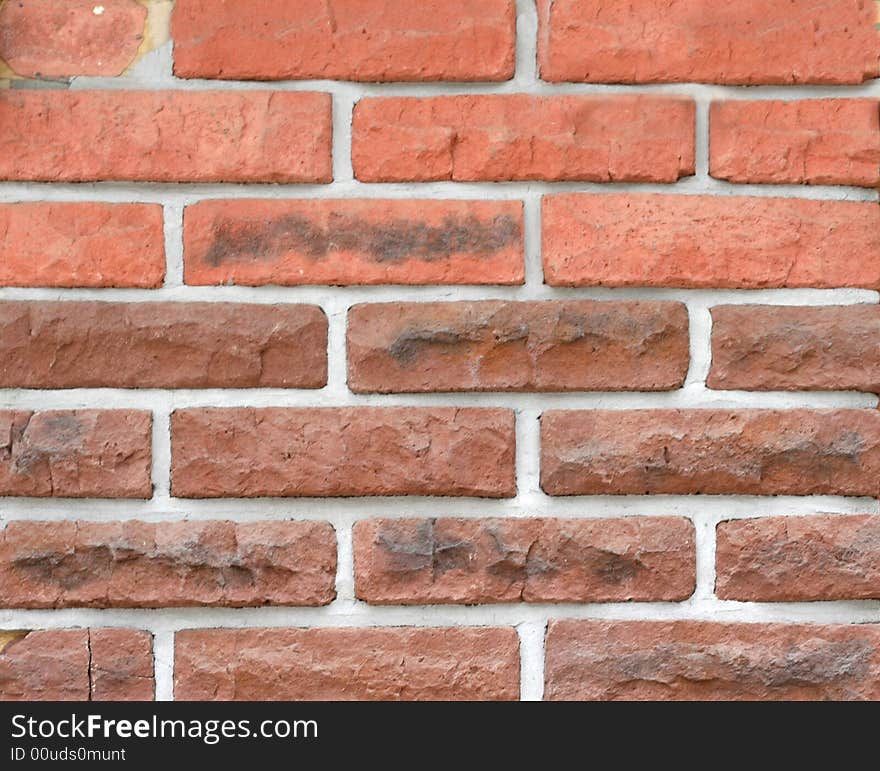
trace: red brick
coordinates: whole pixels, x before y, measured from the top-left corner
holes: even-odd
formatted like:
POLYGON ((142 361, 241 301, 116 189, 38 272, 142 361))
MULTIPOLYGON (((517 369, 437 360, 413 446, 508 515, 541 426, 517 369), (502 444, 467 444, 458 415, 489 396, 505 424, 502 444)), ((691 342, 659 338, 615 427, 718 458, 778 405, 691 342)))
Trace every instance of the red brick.
POLYGON ((514 497, 514 415, 510 410, 471 408, 362 408, 279 408, 189 409, 172 413, 172 494, 182 498, 401 495, 424 495, 514 497))
POLYGON ((179 77, 272 80, 303 79, 330 79, 360 81, 503 81, 513 76, 516 13, 514 0, 446 0, 442 3, 389 3, 385 0, 255 0, 243 4, 222 0, 176 0, 172 22, 175 74, 179 77))
POLYGON ((151 477, 151 414, 145 411, 123 410, 49 410, 39 412, 0 410, 0 496, 53 497, 150 498, 152 493, 151 477))
POLYGON ((7 632, 0 632, 0 701, 104 701, 152 700, 154 696, 152 638, 148 632, 126 629, 65 629, 7 632))
POLYGON ((543 254, 545 281, 554 286, 668 286, 693 288, 846 287, 880 288, 880 208, 875 203, 800 199, 628 194, 601 195, 569 194, 543 198, 543 254))
POLYGON ((784 102, 768 101, 734 101, 713 103, 710 112, 710 175, 735 183, 815 184, 875 187, 880 183, 880 105, 876 99, 826 99, 784 102))
POLYGON ((551 495, 630 494, 854 495, 876 497, 880 489, 880 413, 876 410, 726 410, 695 409, 683 410, 550 411, 541 417, 542 450, 541 467, 542 488, 551 495))
POLYGON ((816 4, 793 0, 738 0, 732 3, 704 0, 673 2, 666 0, 538 0, 540 18, 539 61, 543 80, 609 83, 700 82, 747 85, 768 84, 857 84, 880 75, 880 40, 874 27, 879 17, 871 0, 825 0, 816 4))
POLYGON ((237 523, 225 521, 102 522, 70 521, 49 522, 11 521, 0 534, 0 605, 13 608, 230 606, 235 607, 274 605, 325 605, 335 597, 336 545, 333 528, 327 523, 278 521, 237 523))
POLYGON ((598 182, 624 181, 671 182, 694 173, 694 102, 687 98, 644 95, 580 96, 542 96, 515 95, 443 96, 428 98, 366 98, 357 103, 354 110, 352 154, 355 176, 365 182, 440 181, 576 180, 598 182))
POLYGON ((880 599, 880 515, 828 515, 824 516, 786 516, 720 522, 717 528, 716 564, 716 594, 723 599, 750 601, 791 602, 870 599, 880 599))
POLYGON ((866 625, 742 624, 690 621, 550 621, 546 641, 545 699, 553 700, 880 700, 880 627, 866 625))
POLYGON ((524 279, 522 204, 516 201, 450 201, 350 199, 342 200, 252 200, 207 200, 184 209, 185 279, 188 284, 300 285, 311 284, 522 284, 524 279))
POLYGON ((222 629, 184 630, 175 634, 175 699, 198 701, 266 700, 283 701, 404 700, 427 701, 516 700, 519 695, 519 643, 513 628, 395 628, 277 629, 222 629))
POLYGON ((0 387, 37 388, 115 387, 120 388, 177 388, 248 387, 319 388, 327 382, 327 320, 320 307, 304 305, 253 305, 218 303, 126 303, 66 302, 0 302, 0 387))
POLYGON ((683 518, 632 517, 623 519, 385 519, 358 521, 354 528, 356 597, 373 604, 465 604, 519 602, 603 602, 684 600, 693 593, 695 582, 695 557, 692 522, 683 518))
POLYGON ((744 390, 854 390, 880 393, 880 305, 868 304, 836 307, 736 306, 720 306, 712 309, 712 364, 708 380, 709 388, 744 390))
POLYGON ((17 75, 27 78, 58 79, 80 76, 119 76, 133 62, 143 39, 147 8, 135 0, 102 0, 100 7, 92 0, 15 0, 0 4, 0 57, 17 75), (95 12, 97 7, 103 8, 100 13, 95 12))
POLYGON ((531 302, 486 301, 482 302, 365 304, 350 309, 347 342, 349 387, 356 392, 507 391, 629 390, 666 390, 681 387, 689 367, 688 313, 680 303, 567 301, 531 302))
POLYGON ((331 102, 328 94, 257 91, 16 91, 0 91, 0 124, 7 128, 0 136, 0 180, 62 182, 116 180, 170 182, 331 182, 331 102))

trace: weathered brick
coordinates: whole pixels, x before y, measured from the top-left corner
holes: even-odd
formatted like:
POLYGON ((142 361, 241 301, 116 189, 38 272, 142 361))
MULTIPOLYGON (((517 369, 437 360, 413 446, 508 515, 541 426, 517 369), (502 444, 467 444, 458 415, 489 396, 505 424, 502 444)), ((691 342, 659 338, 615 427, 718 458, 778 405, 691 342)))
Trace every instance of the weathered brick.
POLYGON ((328 94, 260 91, 63 91, 17 90, 0 92, 0 124, 6 128, 0 135, 0 180, 62 182, 116 180, 172 182, 331 182, 331 102, 328 94))
POLYGON ((88 203, 17 203, 0 205, 0 269, 0 285, 22 287, 118 287, 155 288, 162 284, 165 272, 165 262, 162 208, 157 205, 88 203))
POLYGON ((334 530, 328 523, 277 521, 238 523, 223 521, 103 522, 69 521, 47 522, 13 521, 0 534, 0 606, 17 608, 230 606, 235 607, 274 605, 324 605, 335 597, 336 548, 334 530))
POLYGON ((424 495, 512 497, 516 489, 514 474, 514 415, 510 410, 473 408, 282 408, 190 409, 174 412, 171 419, 173 495, 186 498, 399 495, 424 495))
POLYGON ((880 75, 880 38, 875 29, 878 14, 871 0, 824 0, 818 4, 785 0, 738 0, 732 3, 704 0, 673 2, 666 0, 538 0, 540 20, 539 61, 543 80, 609 83, 700 82, 746 85, 773 84, 856 84, 880 75))
POLYGON ((569 194, 543 198, 543 254, 545 282, 558 286, 670 286, 694 288, 847 287, 880 288, 880 209, 876 203, 801 199, 628 194, 601 195, 569 194))
POLYGON ((683 601, 693 593, 695 582, 695 557, 692 522, 676 517, 632 517, 621 519, 382 519, 358 521, 354 528, 356 597, 374 604, 403 604, 533 602, 683 601))
POLYGON ((880 102, 868 99, 827 99, 788 101, 741 101, 713 102, 710 112, 710 174, 714 177, 736 183, 816 184, 876 187, 880 182, 880 102))
POLYGON ((175 699, 196 701, 269 700, 285 701, 304 700, 330 701, 355 700, 516 700, 519 695, 519 643, 513 628, 395 628, 229 629, 184 630, 175 634, 175 699))
POLYGON ((24 78, 58 79, 76 76, 119 76, 133 62, 143 39, 147 12, 146 6, 134 0, 103 0, 100 6, 92 0, 16 0, 0 4, 0 58, 16 74, 24 78))
POLYGON ((107 387, 130 388, 292 387, 319 388, 327 382, 327 320, 320 307, 304 305, 256 305, 213 303, 124 303, 66 302, 0 302, 0 387, 41 388, 107 387))
POLYGON ((495 81, 508 79, 513 76, 516 13, 514 0, 446 0, 442 3, 389 3, 383 0, 262 0, 241 3, 224 0, 176 0, 172 22, 175 74, 179 77, 273 80, 302 79, 333 79, 357 81, 495 81))
POLYGON ((706 409, 677 410, 551 411, 541 417, 542 450, 541 467, 542 488, 551 495, 606 494, 688 494, 833 495, 876 496, 880 490, 880 411, 867 409, 815 410, 800 409, 731 411, 706 409))
POLYGON ((522 204, 516 201, 336 200, 252 200, 207 200, 184 209, 185 281, 189 284, 299 285, 307 284, 522 284, 524 279, 522 204))
POLYGON ((867 599, 880 599, 880 515, 828 515, 824 516, 783 516, 720 522, 717 528, 716 563, 716 594, 723 599, 750 601, 790 602, 867 599))
POLYGON ((740 624, 690 621, 550 621, 546 641, 545 698, 552 700, 871 700, 880 699, 880 626, 746 623, 740 624))
POLYGON ((880 305, 868 304, 833 307, 743 306, 720 306, 712 309, 712 364, 708 379, 709 388, 749 390, 854 390, 880 393, 880 305))
POLYGON ((577 96, 539 96, 515 94, 393 98, 366 98, 357 103, 354 110, 352 156, 356 178, 367 182, 557 180, 671 182, 694 173, 694 101, 685 98, 649 95, 577 96))
POLYGON ((151 498, 151 414, 145 411, 123 410, 50 410, 38 412, 0 410, 0 496, 134 498, 151 498))
POLYGON ((0 632, 0 701, 141 701, 154 699, 152 640, 150 633, 129 629, 64 629, 50 630, 0 632))
POLYGON ((688 313, 681 303, 568 301, 529 302, 488 301, 448 303, 397 303, 357 305, 349 311, 347 348, 349 386, 354 392, 507 391, 628 390, 666 390, 681 387, 689 366, 688 313))

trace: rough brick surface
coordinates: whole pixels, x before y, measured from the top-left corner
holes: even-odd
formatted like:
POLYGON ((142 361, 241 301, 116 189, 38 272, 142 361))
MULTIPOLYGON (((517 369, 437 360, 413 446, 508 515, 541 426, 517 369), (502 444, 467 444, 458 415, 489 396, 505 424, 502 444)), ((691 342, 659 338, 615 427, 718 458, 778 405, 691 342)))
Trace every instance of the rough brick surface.
POLYGON ((759 306, 720 306, 712 309, 712 364, 708 380, 709 388, 749 390, 854 390, 880 393, 880 305, 863 305, 815 307, 759 306))
POLYGON ((245 80, 328 79, 363 81, 451 81, 506 80, 514 75, 515 6, 514 0, 445 0, 441 3, 388 2, 384 0, 255 0, 245 3, 222 0, 177 0, 173 17, 175 74, 179 77, 221 78, 245 80))
POLYGON ((670 494, 851 495, 878 496, 880 486, 880 412, 874 410, 750 410, 734 411, 695 409, 690 410, 550 411, 541 417, 542 450, 541 469, 542 488, 551 495, 602 494, 670 494))
POLYGON ((545 698, 553 700, 875 700, 880 699, 880 628, 869 625, 728 624, 697 621, 650 622, 578 621, 550 621, 546 642, 545 698))
POLYGON ((187 409, 172 414, 172 494, 184 498, 399 495, 429 495, 507 497, 515 495, 514 462, 514 417, 511 411, 500 409, 462 408, 360 408, 187 409))
POLYGON ((119 287, 154 288, 161 285, 165 272, 165 263, 162 208, 155 205, 80 203, 18 203, 0 204, 0 286, 35 287, 119 287))
POLYGON ((150 498, 152 491, 150 474, 151 462, 151 413, 129 410, 48 410, 39 412, 17 411, 0 411, 0 496, 130 498, 150 498))
POLYGON ((152 700, 154 696, 152 638, 149 633, 130 629, 64 629, 11 632, 0 632, 0 701, 105 701, 152 700))
POLYGON ((672 286, 694 288, 847 287, 880 288, 880 208, 874 203, 800 199, 628 194, 601 195, 567 194, 543 198, 543 255, 545 282, 559 286, 672 286))
POLYGON ((678 388, 684 381, 689 365, 688 317, 686 308, 680 303, 567 301, 517 303, 500 301, 448 303, 395 303, 358 305, 349 311, 347 347, 350 389, 359 392, 633 390, 662 390, 678 388))
POLYGON ((279 521, 236 523, 226 521, 116 522, 44 522, 12 521, 0 534, 0 606, 28 608, 93 607, 133 607, 305 605, 324 605, 335 597, 336 546, 334 530, 328 523, 279 521))
POLYGON ((426 629, 399 627, 364 629, 226 629, 184 630, 175 635, 175 698, 181 700, 340 700, 513 700, 519 697, 519 642, 513 628, 446 628, 426 629))
POLYGON ((0 125, 6 127, 0 135, 0 180, 63 182, 114 180, 169 182, 329 182, 331 178, 331 102, 328 94, 257 91, 30 91, 0 91, 0 125))
POLYGON ((875 187, 880 183, 880 102, 868 99, 826 99, 781 102, 769 101, 734 101, 713 103, 710 112, 710 173, 714 177, 738 183, 817 184, 875 187))
POLYGON ((343 200, 255 200, 205 201, 186 208, 184 216, 185 279, 188 284, 298 285, 303 284, 522 284, 524 277, 522 203, 513 201, 343 200))
POLYGON ((616 602, 638 600, 670 601, 683 600, 693 593, 695 578, 693 523, 683 518, 632 517, 624 519, 565 520, 561 519, 381 519, 356 522, 354 532, 356 596, 372 604, 402 604, 528 602, 616 602))
POLYGON ((700 82, 746 85, 771 84, 855 84, 880 75, 880 37, 876 34, 877 11, 871 0, 826 0, 817 3, 786 0, 738 0, 732 3, 704 0, 673 2, 666 0, 538 0, 540 18, 539 55, 541 78, 552 81, 581 81, 603 83, 700 82))
POLYGON ((723 599, 750 601, 790 602, 859 599, 880 599, 880 515, 828 515, 773 517, 720 522, 717 528, 716 564, 716 594, 723 599))
POLYGON ((291 387, 318 388, 327 382, 327 319, 319 307, 302 305, 256 305, 213 303, 124 303, 66 302, 0 302, 0 387, 43 388, 102 387, 133 388, 291 387))
POLYGON ((77 76, 118 76, 134 60, 143 39, 147 12, 145 6, 135 0, 102 0, 102 6, 91 0, 14 0, 0 4, 0 58, 18 75, 25 78, 56 79, 77 76))
POLYGON ((555 180, 672 182, 694 173, 694 103, 690 99, 654 95, 570 96, 515 95, 445 96, 426 98, 366 98, 357 103, 354 110, 352 159, 356 178, 369 182, 458 180, 462 181, 555 180))

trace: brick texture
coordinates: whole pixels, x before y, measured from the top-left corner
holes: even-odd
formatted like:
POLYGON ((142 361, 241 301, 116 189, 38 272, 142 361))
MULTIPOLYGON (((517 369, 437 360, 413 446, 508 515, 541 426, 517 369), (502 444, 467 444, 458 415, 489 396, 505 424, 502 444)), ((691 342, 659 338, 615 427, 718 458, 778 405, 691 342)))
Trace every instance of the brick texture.
POLYGON ((382 519, 357 522, 354 531, 356 595, 372 604, 402 604, 534 602, 618 602, 638 600, 672 601, 685 599, 693 593, 695 578, 693 527, 689 519, 636 517, 621 519, 562 520, 558 519, 382 519))
POLYGON ((325 385, 327 374, 327 319, 319 307, 299 305, 254 305, 215 303, 124 303, 66 302, 0 302, 0 387, 43 388, 102 387, 133 388, 291 387, 316 388, 325 385))
POLYGON ((880 75, 880 37, 876 32, 877 12, 872 3, 864 0, 825 0, 816 4, 786 0, 741 0, 731 3, 703 0, 672 2, 668 0, 537 0, 540 18, 539 55, 541 78, 551 81, 579 81, 603 83, 704 82, 738 85, 787 84, 857 84, 880 75))
POLYGON ((560 96, 542 97, 518 94, 498 96, 446 96, 427 98, 364 98, 354 109, 352 158, 356 177, 364 182, 558 180, 670 182, 694 173, 694 103, 690 99, 662 96, 560 96))
POLYGON ((506 497, 515 495, 514 462, 514 416, 510 410, 469 408, 362 408, 284 409, 191 409, 172 414, 172 492, 183 498, 299 496, 443 495, 448 496, 506 497))
POLYGON ((389 3, 385 0, 262 0, 241 3, 224 0, 176 0, 173 20, 175 74, 179 77, 218 78, 249 80, 328 79, 363 81, 494 81, 510 79, 514 71, 515 4, 513 0, 446 0, 442 3, 389 3))
POLYGON ((262 285, 347 284, 522 284, 524 275, 522 204, 512 201, 346 200, 255 200, 205 201, 186 208, 184 217, 185 281, 194 285, 227 284, 262 285))
POLYGON ((239 523, 218 521, 196 522, 62 522, 10 522, 0 535, 0 604, 5 607, 36 608, 91 607, 133 607, 307 605, 325 605, 335 597, 336 546, 333 528, 328 523, 283 521, 239 523))
POLYGON ((580 621, 552 621, 548 628, 545 698, 556 700, 873 700, 880 698, 880 627, 840 625, 732 624, 692 621, 648 622, 580 621))
POLYGON ((543 262, 546 283, 557 286, 662 286, 695 288, 856 287, 880 289, 880 207, 873 203, 800 199, 628 194, 597 195, 569 194, 543 198, 543 262))
POLYGON ((585 301, 516 303, 488 301, 484 302, 365 304, 350 310, 347 345, 350 389, 360 392, 632 390, 660 390, 677 388, 683 383, 689 364, 687 308, 677 303, 647 302, 616 303, 585 301))
POLYGON ((750 601, 799 602, 857 599, 880 599, 880 515, 828 515, 773 517, 720 522, 717 529, 716 566, 716 594, 723 599, 750 601))
POLYGON ((516 631, 511 628, 448 628, 426 629, 399 627, 383 629, 226 629, 184 630, 175 635, 175 699, 200 701, 265 700, 420 700, 472 701, 477 700, 513 700, 519 697, 519 651, 516 631))

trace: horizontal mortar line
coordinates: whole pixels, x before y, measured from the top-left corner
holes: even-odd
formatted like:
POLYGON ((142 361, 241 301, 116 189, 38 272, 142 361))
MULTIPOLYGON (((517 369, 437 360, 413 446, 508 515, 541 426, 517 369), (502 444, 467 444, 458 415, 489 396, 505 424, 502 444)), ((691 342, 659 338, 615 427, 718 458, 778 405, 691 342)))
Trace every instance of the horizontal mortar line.
POLYGON ((424 198, 442 200, 473 199, 517 200, 529 194, 549 195, 566 193, 615 194, 627 193, 699 195, 715 195, 719 197, 775 197, 815 200, 845 200, 865 202, 878 202, 878 191, 874 188, 788 184, 735 184, 708 177, 692 176, 673 183, 545 181, 475 182, 459 181, 378 183, 347 180, 327 184, 221 183, 170 183, 113 181, 95 182, 24 182, 0 181, 0 202, 76 202, 190 204, 209 199, 345 199, 349 198, 388 199, 424 198))
POLYGON ((191 499, 158 497, 145 501, 118 499, 0 498, 0 521, 81 519, 91 521, 139 520, 159 522, 177 519, 200 521, 223 519, 245 522, 255 519, 326 521, 343 528, 361 519, 446 517, 474 519, 492 517, 515 518, 548 517, 587 519, 629 516, 682 516, 698 521, 713 521, 771 516, 880 514, 880 501, 867 497, 821 496, 674 495, 644 495, 551 497, 539 492, 530 492, 511 499, 488 499, 414 496, 328 498, 243 498, 191 499))
POLYGON ((184 608, 106 609, 75 608, 52 610, 0 610, 0 630, 97 626, 130 626, 160 631, 199 628, 297 627, 442 626, 515 626, 522 623, 557 619, 636 620, 700 620, 729 622, 880 623, 880 601, 865 600, 798 603, 748 603, 705 598, 681 603, 653 602, 638 603, 530 604, 515 603, 466 606, 432 605, 404 606, 373 606, 357 601, 337 601, 323 608, 299 607, 217 608, 188 607, 184 608))

